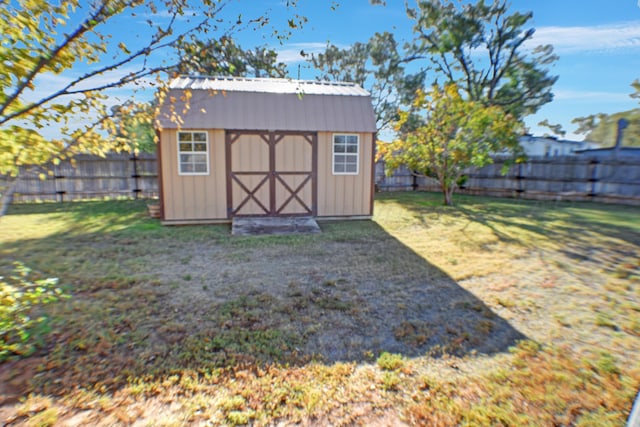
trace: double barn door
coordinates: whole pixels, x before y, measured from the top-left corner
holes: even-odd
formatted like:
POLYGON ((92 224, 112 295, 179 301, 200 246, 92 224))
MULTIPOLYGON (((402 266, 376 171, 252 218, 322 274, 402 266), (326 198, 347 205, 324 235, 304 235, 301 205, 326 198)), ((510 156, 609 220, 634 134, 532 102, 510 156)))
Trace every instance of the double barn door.
POLYGON ((226 131, 227 209, 229 218, 237 216, 316 216, 316 204, 317 134, 309 132, 290 132, 226 131))

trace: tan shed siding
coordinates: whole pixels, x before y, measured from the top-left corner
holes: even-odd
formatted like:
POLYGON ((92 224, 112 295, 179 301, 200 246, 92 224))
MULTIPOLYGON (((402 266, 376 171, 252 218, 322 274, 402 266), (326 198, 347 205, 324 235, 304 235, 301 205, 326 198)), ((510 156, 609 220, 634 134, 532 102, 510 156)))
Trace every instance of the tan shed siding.
POLYGON ((161 132, 162 167, 163 171, 162 178, 164 213, 164 220, 168 221, 177 220, 209 220, 226 218, 226 183, 224 130, 208 130, 209 154, 209 175, 178 175, 177 129, 166 129, 161 132))
POLYGON ((333 132, 320 132, 318 136, 318 183, 317 187, 318 197, 318 216, 362 216, 371 215, 371 203, 372 187, 371 183, 373 147, 373 133, 359 133, 359 170, 357 175, 333 175, 332 166, 332 156, 333 132))

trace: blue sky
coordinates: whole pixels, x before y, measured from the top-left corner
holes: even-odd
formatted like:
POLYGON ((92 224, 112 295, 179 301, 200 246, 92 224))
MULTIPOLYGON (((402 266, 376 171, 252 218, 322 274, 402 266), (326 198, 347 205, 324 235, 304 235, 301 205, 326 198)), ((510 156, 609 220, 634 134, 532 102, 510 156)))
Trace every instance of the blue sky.
MULTIPOLYGON (((612 113, 638 107, 638 101, 629 97, 633 80, 640 78, 640 7, 637 0, 613 0, 606 2, 599 0, 512 0, 511 5, 513 10, 533 12, 532 26, 536 29, 532 45, 553 44, 556 53, 560 58, 550 71, 560 77, 553 89, 555 97, 553 102, 546 105, 534 116, 528 117, 526 121, 533 134, 541 134, 549 131, 536 125, 543 119, 562 124, 570 139, 583 139, 582 135, 573 134, 576 126, 570 123, 573 118, 602 112, 612 113)), ((411 23, 406 17, 402 0, 388 0, 386 7, 373 7, 365 0, 342 1, 335 12, 329 12, 325 3, 317 1, 302 1, 299 7, 301 12, 309 17, 309 24, 290 40, 290 44, 279 49, 284 60, 293 61, 300 49, 310 52, 321 50, 328 40, 337 45, 346 46, 356 41, 365 41, 376 31, 393 31, 401 39, 408 40, 411 36, 411 23)), ((313 70, 302 68, 301 78, 313 78, 313 70)))
MULTIPOLYGON (((538 44, 552 44, 560 58, 550 72, 560 77, 553 89, 555 99, 526 121, 533 134, 541 134, 547 131, 536 124, 544 119, 560 124, 569 132, 568 139, 583 139, 581 135, 571 134, 576 127, 570 123, 573 118, 601 112, 612 113, 638 107, 638 102, 629 97, 632 81, 640 77, 640 7, 637 0, 613 0, 606 2, 599 0, 511 0, 512 10, 533 11, 532 25, 536 30, 531 48, 538 44)), ((371 6, 368 0, 299 0, 296 12, 308 17, 308 23, 282 45, 272 38, 269 30, 245 30, 234 35, 244 48, 267 44, 278 51, 281 59, 289 64, 292 77, 297 77, 299 69, 301 79, 314 79, 316 72, 298 55, 301 50, 310 53, 323 51, 328 41, 344 48, 357 41, 367 41, 376 31, 392 31, 398 40, 407 41, 411 39, 411 21, 406 17, 403 0, 387 0, 387 6, 371 6)), ((286 27, 285 0, 233 0, 225 15, 232 18, 241 13, 246 18, 259 15, 265 10, 270 10, 270 15, 276 27, 286 27)), ((138 15, 134 17, 125 16, 102 30, 111 33, 113 45, 123 40, 133 47, 150 37, 144 20, 149 16, 138 15)), ((59 76, 47 75, 40 79, 41 88, 59 85, 73 75, 82 72, 82 66, 69 73, 59 76)), ((113 92, 121 97, 113 103, 123 102, 130 92, 127 88, 113 92)), ((161 13, 151 17, 159 22, 164 18, 161 13)))

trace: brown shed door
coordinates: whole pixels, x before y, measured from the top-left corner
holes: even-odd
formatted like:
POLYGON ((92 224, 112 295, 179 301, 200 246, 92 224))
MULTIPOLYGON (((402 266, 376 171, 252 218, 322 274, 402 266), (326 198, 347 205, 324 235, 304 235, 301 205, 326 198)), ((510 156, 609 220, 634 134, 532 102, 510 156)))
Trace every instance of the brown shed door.
POLYGON ((228 216, 295 216, 316 215, 316 185, 317 137, 316 133, 226 131, 227 194, 228 216))

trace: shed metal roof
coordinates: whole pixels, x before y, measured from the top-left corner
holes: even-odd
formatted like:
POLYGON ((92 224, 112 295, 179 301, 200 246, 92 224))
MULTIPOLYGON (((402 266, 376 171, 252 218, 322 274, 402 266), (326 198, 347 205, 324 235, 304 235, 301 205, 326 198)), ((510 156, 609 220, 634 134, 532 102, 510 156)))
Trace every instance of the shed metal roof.
POLYGON ((375 116, 369 93, 354 83, 321 82, 279 79, 218 77, 179 77, 170 82, 170 90, 158 118, 159 127, 166 128, 260 130, 351 132, 376 132, 375 116), (184 90, 191 90, 189 108, 185 110, 184 90), (172 118, 172 111, 180 117, 180 126, 172 118))
POLYGON ((317 81, 269 78, 220 77, 181 76, 173 80, 170 84, 170 89, 194 89, 242 92, 277 93, 284 94, 329 95, 370 96, 368 92, 355 83, 343 82, 317 81))

